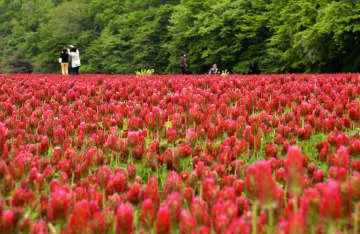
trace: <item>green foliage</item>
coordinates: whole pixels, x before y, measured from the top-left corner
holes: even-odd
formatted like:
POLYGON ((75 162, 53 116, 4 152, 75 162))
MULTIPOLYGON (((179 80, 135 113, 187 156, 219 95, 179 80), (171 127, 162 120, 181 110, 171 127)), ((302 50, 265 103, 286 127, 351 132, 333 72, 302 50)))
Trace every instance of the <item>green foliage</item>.
POLYGON ((136 71, 135 74, 139 76, 150 75, 154 74, 155 70, 153 69, 141 69, 140 71, 136 71))
POLYGON ((0 0, 0 36, 0 73, 27 72, 60 72, 57 60, 61 48, 69 44, 74 44, 79 48, 82 62, 82 72, 91 73, 132 73, 145 67, 155 68, 158 73, 180 73, 179 58, 182 53, 187 53, 188 70, 192 73, 207 73, 211 65, 216 63, 220 70, 228 69, 230 73, 276 73, 299 72, 358 72, 360 61, 360 2, 352 0, 337 1, 333 0, 306 0, 302 1, 292 0, 206 0, 202 1, 188 0, 151 0, 147 1, 113 0, 48 0, 18 1, 0 0))

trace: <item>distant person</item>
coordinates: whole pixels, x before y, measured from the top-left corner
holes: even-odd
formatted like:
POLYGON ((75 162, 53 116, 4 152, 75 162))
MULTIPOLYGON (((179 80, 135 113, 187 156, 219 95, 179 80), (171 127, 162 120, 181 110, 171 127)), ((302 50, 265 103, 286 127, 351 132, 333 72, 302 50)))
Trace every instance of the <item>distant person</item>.
POLYGON ((216 64, 213 64, 209 71, 209 74, 217 74, 218 73, 218 69, 216 64))
POLYGON ((61 63, 61 67, 62 75, 68 75, 69 58, 69 56, 68 52, 66 48, 63 48, 60 55, 59 60, 60 65, 61 63))
POLYGON ((77 75, 79 74, 79 69, 81 65, 80 60, 79 50, 75 47, 71 45, 70 44, 70 49, 68 50, 71 60, 71 62, 72 74, 77 75))
POLYGON ((180 60, 180 65, 182 73, 183 74, 187 74, 187 70, 186 69, 188 66, 186 58, 186 54, 185 53, 181 55, 180 60))

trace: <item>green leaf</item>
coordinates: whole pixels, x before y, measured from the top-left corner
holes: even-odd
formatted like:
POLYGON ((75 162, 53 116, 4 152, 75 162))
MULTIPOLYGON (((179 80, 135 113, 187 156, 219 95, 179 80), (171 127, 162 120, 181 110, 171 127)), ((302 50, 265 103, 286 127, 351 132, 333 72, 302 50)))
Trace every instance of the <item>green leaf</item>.
POLYGON ((172 122, 170 121, 169 121, 165 122, 166 129, 167 128, 171 128, 172 126, 172 122))

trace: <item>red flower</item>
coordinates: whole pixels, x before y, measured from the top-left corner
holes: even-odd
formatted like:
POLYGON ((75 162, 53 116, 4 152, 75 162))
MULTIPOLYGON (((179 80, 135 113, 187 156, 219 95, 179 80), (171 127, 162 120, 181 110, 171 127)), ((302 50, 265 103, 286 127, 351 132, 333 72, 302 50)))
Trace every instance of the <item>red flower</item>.
POLYGON ((0 122, 0 157, 4 152, 3 153, 5 145, 7 133, 7 129, 4 124, 5 123, 0 122))
POLYGON ((105 231, 106 229, 105 218, 103 214, 104 213, 99 212, 95 212, 93 216, 89 222, 89 228, 91 231, 91 233, 95 233, 102 234, 106 233, 105 231))
POLYGON ((151 199, 155 207, 158 209, 158 208, 160 204, 160 198, 159 194, 158 187, 157 179, 154 177, 150 177, 147 183, 144 188, 144 200, 149 199, 151 199))
POLYGON ((91 212, 90 214, 90 209, 88 201, 84 200, 81 201, 76 203, 74 207, 74 209, 71 215, 70 216, 66 229, 67 233, 70 233, 74 234, 79 233, 86 233, 88 229, 88 225, 90 218, 91 212))
POLYGON ((134 218, 134 213, 132 205, 131 205, 127 203, 126 204, 122 204, 118 207, 116 215, 116 232, 119 234, 130 234, 134 233, 134 224, 133 226, 134 218))
POLYGON ((54 145, 63 144, 64 140, 65 140, 66 134, 65 130, 62 125, 58 125, 56 128, 55 133, 53 140, 53 143, 54 145))
POLYGON ((167 128, 166 135, 168 142, 174 142, 180 137, 177 134, 176 128, 172 127, 168 129, 167 128))
POLYGON ((191 214, 193 215, 199 225, 203 225, 210 226, 210 221, 211 223, 210 217, 208 213, 206 208, 206 204, 204 201, 197 197, 195 197, 190 207, 191 214))
POLYGON ((304 175, 303 170, 303 159, 301 151, 299 148, 293 146, 288 149, 286 162, 285 163, 285 170, 286 180, 290 191, 296 194, 300 194, 303 188, 304 183, 303 178, 304 175))
POLYGON ((166 203, 171 215, 171 219, 172 223, 178 223, 180 219, 181 211, 181 198, 179 193, 175 192, 174 192, 167 196, 167 198, 166 203))
POLYGON ((278 152, 278 149, 276 145, 274 144, 267 144, 265 148, 265 158, 268 159, 274 157, 276 157, 278 152))
POLYGON ((278 134, 277 136, 276 134, 275 140, 275 144, 280 145, 282 144, 284 140, 282 136, 283 135, 278 134))
POLYGON ((317 169, 319 170, 314 171, 312 178, 313 185, 314 184, 320 182, 322 182, 324 179, 324 171, 320 170, 322 169, 317 169))
POLYGON ((342 217, 342 202, 340 194, 340 184, 337 182, 331 180, 324 184, 323 190, 323 196, 321 200, 320 207, 320 212, 322 216, 328 218, 333 219, 337 219, 341 217, 342 217))
POLYGON ((236 122, 234 120, 230 119, 226 119, 225 122, 225 130, 228 136, 230 136, 234 135, 234 134, 236 131, 236 122))
POLYGON ((356 172, 353 172, 353 174, 350 179, 351 186, 353 190, 353 196, 354 200, 359 200, 360 198, 360 173, 356 172))
POLYGON ((138 203, 140 199, 141 193, 141 186, 138 184, 137 183, 133 184, 133 185, 129 187, 127 194, 127 200, 133 203, 138 203))
POLYGON ((199 230, 199 234, 211 234, 212 233, 210 228, 207 226, 201 226, 199 230))
POLYGON ((148 198, 149 199, 145 199, 141 207, 139 219, 142 228, 149 230, 153 227, 153 224, 156 218, 157 209, 156 204, 153 204, 152 200, 148 198))
POLYGON ((350 165, 350 158, 348 150, 348 148, 341 146, 337 151, 337 156, 335 162, 336 166, 346 168, 344 169, 348 169, 350 165))
POLYGON ((190 205, 192 203, 194 196, 194 192, 192 188, 190 187, 186 187, 184 190, 183 196, 188 205, 190 205))
POLYGON ((15 162, 14 162, 9 165, 9 172, 13 177, 15 179, 19 179, 23 177, 25 168, 25 160, 24 162, 23 158, 16 158, 15 162))
POLYGON ((13 211, 11 210, 6 210, 2 212, 1 220, 0 225, 0 230, 6 230, 6 233, 12 233, 12 229, 13 231, 15 227, 14 225, 15 219, 15 215, 13 211))
POLYGON ((183 184, 181 178, 176 172, 172 171, 168 174, 166 181, 165 182, 165 183, 163 191, 163 197, 165 198, 170 194, 173 192, 179 192, 179 194, 182 190, 183 184))
POLYGON ((180 229, 180 233, 183 234, 196 234, 196 230, 197 224, 195 218, 185 210, 183 210, 182 213, 181 218, 180 229))
POLYGON ((277 188, 274 179, 272 175, 270 164, 266 161, 259 161, 249 166, 247 172, 245 180, 245 187, 250 198, 254 199, 258 199, 265 205, 269 205, 275 202, 277 188))
POLYGON ((229 186, 225 187, 219 192, 218 200, 229 201, 230 201, 234 202, 236 197, 235 189, 232 187, 227 187, 229 186))
POLYGON ((218 134, 218 128, 217 130, 216 126, 212 125, 211 124, 207 130, 207 137, 211 140, 217 139, 216 138, 218 134))
POLYGON ((213 204, 214 204, 217 198, 218 190, 215 182, 212 178, 208 178, 204 180, 202 188, 202 196, 203 200, 207 202, 210 208, 213 204))
POLYGON ((31 234, 40 234, 38 233, 47 234, 48 232, 48 228, 44 220, 40 219, 39 221, 34 223, 32 227, 31 234))
POLYGON ((285 182, 285 170, 282 166, 282 168, 278 168, 280 169, 276 170, 276 174, 275 175, 276 181, 281 183, 285 182))
POLYGON ((63 152, 62 154, 62 149, 60 147, 56 146, 55 148, 54 146, 53 153, 50 160, 52 161, 50 162, 54 164, 54 165, 58 163, 61 159, 63 152))
POLYGON ((64 219, 66 218, 68 209, 70 205, 70 203, 69 194, 61 188, 60 188, 55 191, 51 193, 51 198, 50 202, 48 206, 48 216, 49 220, 64 219))
POLYGON ((121 193, 125 191, 127 187, 128 181, 128 176, 126 172, 122 171, 118 172, 115 172, 114 176, 113 176, 112 180, 114 184, 114 188, 116 192, 121 193))
POLYGON ((127 168, 129 177, 132 178, 134 178, 136 174, 136 165, 132 163, 129 163, 127 168))
POLYGON ((172 169, 177 169, 178 166, 180 161, 178 160, 180 160, 179 156, 175 155, 172 148, 168 148, 163 152, 162 157, 164 158, 167 168, 171 170, 172 169))
POLYGON ((304 217, 302 213, 300 212, 299 212, 295 214, 291 214, 288 220, 287 221, 283 220, 279 225, 279 232, 277 233, 292 234, 305 234, 306 232, 306 225, 304 217))
POLYGON ((107 166, 103 166, 99 168, 97 174, 96 178, 97 182, 101 187, 105 187, 105 185, 106 185, 111 174, 111 171, 107 166))
POLYGON ((192 152, 192 149, 190 145, 184 144, 178 144, 175 150, 176 150, 175 153, 176 155, 177 153, 179 158, 184 158, 190 156, 192 152))
POLYGON ((313 163, 310 163, 307 167, 307 171, 311 176, 313 173, 317 168, 317 164, 313 163))
POLYGON ((232 221, 229 227, 226 232, 226 234, 246 234, 250 233, 250 229, 246 224, 244 220, 245 219, 239 218, 238 219, 234 219, 234 221, 232 221))
POLYGON ((141 132, 135 131, 130 131, 129 133, 128 131, 127 138, 127 142, 129 147, 135 147, 137 145, 143 145, 144 141, 144 137, 139 133, 141 132))
POLYGON ((41 154, 45 153, 49 148, 50 144, 49 140, 47 136, 43 136, 41 139, 40 143, 38 147, 38 153, 41 154))
POLYGON ((332 179, 340 181, 345 181, 347 177, 347 173, 348 173, 346 169, 342 167, 330 167, 329 171, 329 175, 332 179))
POLYGON ((321 148, 321 149, 318 156, 320 161, 326 161, 328 157, 328 153, 329 149, 328 147, 325 147, 321 148))
POLYGON ((197 135, 195 131, 193 129, 189 129, 188 131, 187 129, 186 136, 187 141, 190 145, 194 145, 195 144, 197 139, 197 135))
POLYGON ((219 199, 212 209, 212 215, 213 219, 220 215, 226 215, 226 216, 230 221, 235 217, 236 217, 238 213, 237 210, 237 206, 231 201, 223 201, 220 199, 219 199))
POLYGON ((246 169, 245 161, 244 160, 240 160, 238 159, 233 161, 232 161, 230 165, 231 171, 237 175, 240 175, 238 176, 243 177, 245 175, 246 169))
POLYGON ((214 228, 216 232, 216 233, 223 234, 225 233, 230 223, 230 222, 229 218, 225 215, 219 215, 218 217, 217 215, 214 221, 214 228))
POLYGON ((358 108, 353 107, 351 108, 350 108, 349 112, 349 116, 351 120, 355 121, 359 121, 360 117, 360 113, 358 108))
POLYGON ((156 234, 167 234, 171 233, 171 216, 170 211, 167 206, 161 206, 159 210, 157 215, 156 228, 156 234))
POLYGON ((246 213, 249 209, 249 204, 248 200, 244 197, 241 196, 236 199, 236 204, 237 208, 238 216, 239 217, 246 213))
POLYGON ((35 199, 35 194, 31 191, 27 191, 21 188, 18 188, 14 193, 12 197, 12 206, 23 206, 27 203, 31 203, 33 199, 34 201, 35 199))
POLYGON ((352 155, 356 155, 360 154, 360 140, 358 139, 353 139, 350 144, 349 151, 350 154, 352 155))

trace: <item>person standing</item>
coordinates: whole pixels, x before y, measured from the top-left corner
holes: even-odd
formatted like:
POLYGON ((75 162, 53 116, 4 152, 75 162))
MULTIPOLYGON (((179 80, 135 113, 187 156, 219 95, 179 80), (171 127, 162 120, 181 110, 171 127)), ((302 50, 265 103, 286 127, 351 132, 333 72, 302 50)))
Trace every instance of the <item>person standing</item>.
POLYGON ((185 53, 181 55, 180 60, 180 65, 182 72, 182 74, 187 74, 187 73, 186 69, 188 65, 187 62, 186 58, 186 54, 185 53))
POLYGON ((71 45, 69 50, 69 54, 71 59, 71 62, 72 74, 77 75, 79 74, 79 69, 81 65, 80 58, 79 50, 75 47, 71 45))
POLYGON ((69 56, 68 52, 66 48, 63 48, 60 55, 59 60, 59 61, 61 65, 62 76, 63 75, 68 75, 69 58, 69 56))
POLYGON ((218 73, 218 69, 216 64, 213 64, 209 71, 209 74, 217 74, 218 73))

